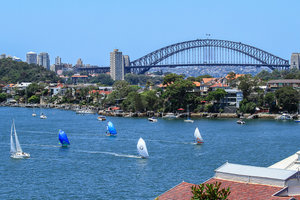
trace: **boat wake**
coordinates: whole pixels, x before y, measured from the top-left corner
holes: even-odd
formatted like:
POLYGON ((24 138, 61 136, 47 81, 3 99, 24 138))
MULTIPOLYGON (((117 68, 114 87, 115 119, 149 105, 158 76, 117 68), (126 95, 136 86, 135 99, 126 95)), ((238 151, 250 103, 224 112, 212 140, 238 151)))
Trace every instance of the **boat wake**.
POLYGON ((97 154, 101 154, 112 155, 117 157, 121 157, 134 158, 138 159, 142 157, 140 156, 125 154, 120 154, 112 152, 95 151, 94 151, 77 151, 83 153, 97 154))
POLYGON ((62 146, 60 145, 50 145, 36 144, 23 144, 21 145, 29 146, 33 146, 46 147, 57 147, 58 148, 62 146))
POLYGON ((181 144, 186 144, 191 145, 189 144, 194 144, 194 142, 185 142, 175 141, 171 141, 167 140, 169 141, 165 140, 148 140, 146 141, 157 142, 166 143, 181 144))

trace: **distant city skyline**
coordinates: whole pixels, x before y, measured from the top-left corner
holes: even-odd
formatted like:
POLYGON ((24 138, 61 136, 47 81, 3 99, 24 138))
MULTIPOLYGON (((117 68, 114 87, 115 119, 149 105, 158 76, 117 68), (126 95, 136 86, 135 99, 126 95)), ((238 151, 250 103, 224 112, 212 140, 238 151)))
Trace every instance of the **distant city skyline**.
POLYGON ((1 9, 2 27, 0 42, 0 53, 18 57, 26 61, 26 52, 47 52, 50 56, 51 65, 55 63, 55 59, 58 55, 64 63, 70 63, 74 65, 80 57, 85 64, 104 66, 109 66, 110 60, 110 52, 117 49, 130 56, 131 61, 165 46, 180 42, 201 38, 211 38, 235 41, 251 45, 288 60, 290 60, 292 53, 300 52, 300 24, 298 10, 300 6, 300 1, 294 0, 286 2, 277 0, 257 1, 239 1, 235 0, 225 1, 218 0, 208 1, 191 0, 187 1, 139 1, 135 0, 129 1, 98 1, 94 0, 84 1, 73 1, 69 0, 59 1, 39 1, 35 0, 21 1, 13 0, 1 2, 1 9), (27 26, 29 18, 32 26, 27 26))

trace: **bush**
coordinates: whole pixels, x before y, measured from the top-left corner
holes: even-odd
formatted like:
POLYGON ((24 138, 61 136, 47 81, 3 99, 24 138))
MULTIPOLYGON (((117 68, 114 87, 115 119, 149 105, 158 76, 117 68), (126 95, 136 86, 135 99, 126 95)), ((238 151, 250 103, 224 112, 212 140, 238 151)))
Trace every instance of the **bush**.
POLYGON ((194 186, 192 186, 192 190, 193 196, 191 199, 194 200, 227 200, 231 192, 229 187, 227 188, 220 189, 221 183, 216 182, 212 184, 202 184, 194 186))

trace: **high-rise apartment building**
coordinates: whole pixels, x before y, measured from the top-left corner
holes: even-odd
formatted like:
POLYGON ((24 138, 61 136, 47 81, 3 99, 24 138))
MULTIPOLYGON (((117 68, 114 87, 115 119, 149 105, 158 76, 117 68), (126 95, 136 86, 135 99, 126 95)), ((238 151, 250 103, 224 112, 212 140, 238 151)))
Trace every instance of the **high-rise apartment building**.
POLYGON ((110 74, 112 79, 115 80, 124 80, 124 60, 122 54, 122 52, 119 52, 118 49, 114 49, 114 51, 112 52, 110 52, 110 74))
POLYGON ((30 51, 32 52, 28 52, 26 55, 26 62, 29 64, 37 64, 37 53, 30 51))
POLYGON ((50 70, 50 61, 48 53, 43 52, 39 54, 37 60, 37 64, 44 67, 45 68, 49 70, 50 70))
POLYGON ((61 65, 61 59, 58 55, 55 59, 55 65, 61 65))
POLYGON ((0 59, 5 59, 6 58, 6 54, 1 54, 0 57, 0 59))
POLYGON ((291 61, 290 64, 291 69, 296 68, 296 69, 300 69, 300 53, 292 53, 291 57, 291 61))

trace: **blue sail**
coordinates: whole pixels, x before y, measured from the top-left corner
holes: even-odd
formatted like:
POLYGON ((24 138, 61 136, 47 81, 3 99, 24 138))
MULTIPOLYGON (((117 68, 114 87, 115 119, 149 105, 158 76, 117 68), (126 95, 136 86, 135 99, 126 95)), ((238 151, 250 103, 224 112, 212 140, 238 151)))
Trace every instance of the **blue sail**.
POLYGON ((109 121, 107 125, 107 129, 110 135, 116 135, 117 133, 117 132, 112 122, 109 121))
POLYGON ((59 130, 59 139, 60 143, 64 146, 70 145, 69 141, 65 132, 61 130, 59 130))

